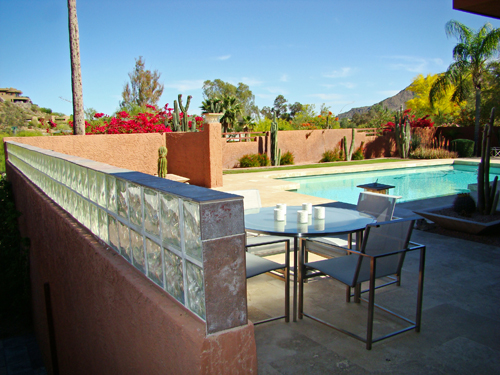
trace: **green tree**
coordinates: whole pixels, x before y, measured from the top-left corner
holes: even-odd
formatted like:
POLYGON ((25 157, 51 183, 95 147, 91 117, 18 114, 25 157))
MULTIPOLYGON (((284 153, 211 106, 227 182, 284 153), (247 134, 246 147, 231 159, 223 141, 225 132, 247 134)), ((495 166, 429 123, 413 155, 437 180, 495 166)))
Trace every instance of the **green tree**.
MULTIPOLYGON (((500 62, 496 61, 489 64, 487 69, 484 75, 484 89, 482 90, 481 113, 481 119, 484 121, 488 121, 491 111, 493 107, 500 109, 500 62)), ((495 110, 495 118, 500 120, 500 110, 495 110)))
POLYGON ((259 112, 258 108, 255 104, 255 97, 249 87, 249 86, 240 82, 237 87, 231 84, 232 83, 225 82, 219 79, 215 79, 214 81, 206 80, 203 85, 203 98, 205 99, 222 98, 226 96, 232 96, 236 97, 241 109, 241 116, 258 116, 259 112))
POLYGON ((135 67, 133 72, 129 73, 130 83, 126 83, 122 95, 123 100, 120 104, 120 107, 125 108, 133 107, 135 105, 141 107, 145 107, 145 105, 152 105, 156 106, 163 92, 164 86, 159 81, 161 74, 156 70, 153 72, 145 69, 145 62, 141 56, 135 60, 135 67))
POLYGON ((288 108, 287 101, 284 97, 283 95, 278 95, 275 99, 273 108, 275 113, 277 117, 283 119, 288 120, 289 116, 287 112, 288 108))
POLYGON ((290 116, 291 120, 292 119, 299 113, 303 110, 303 106, 301 103, 297 102, 295 102, 295 103, 289 106, 290 116))
POLYGON ((222 105, 223 115, 220 120, 223 128, 223 132, 227 132, 230 129, 234 127, 234 125, 238 123, 238 119, 242 114, 242 110, 240 104, 235 96, 227 95, 222 98, 222 105))
POLYGON ((454 62, 448 67, 447 71, 440 75, 432 87, 429 94, 429 98, 431 105, 447 91, 450 87, 454 86, 452 100, 457 103, 466 100, 472 90, 475 95, 475 125, 474 136, 476 155, 479 153, 479 126, 481 107, 481 91, 483 86, 484 72, 487 66, 488 60, 498 55, 499 51, 500 35, 500 28, 494 29, 490 22, 483 25, 480 30, 476 31, 455 20, 451 20, 445 26, 446 34, 457 38, 460 42, 453 48, 453 56, 454 62))

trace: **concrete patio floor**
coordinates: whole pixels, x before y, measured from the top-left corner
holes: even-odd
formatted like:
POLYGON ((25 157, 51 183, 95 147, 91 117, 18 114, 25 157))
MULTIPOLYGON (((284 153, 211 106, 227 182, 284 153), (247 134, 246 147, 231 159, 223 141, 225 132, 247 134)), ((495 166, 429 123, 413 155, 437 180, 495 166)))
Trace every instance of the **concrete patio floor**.
MULTIPOLYGON (((367 351, 363 343, 305 317, 297 322, 286 323, 282 320, 255 326, 259 374, 496 374, 500 373, 500 247, 492 246, 414 229, 412 240, 427 245, 422 323, 421 333, 410 331, 374 344, 371 351, 367 351)), ((305 311, 346 328, 362 333, 366 326, 366 304, 345 303, 345 288, 331 279, 317 279, 305 284, 305 311)), ((249 318, 254 321, 282 314, 284 305, 284 283, 266 274, 248 280, 248 300, 249 318)), ((412 254, 405 259, 401 287, 391 286, 377 290, 376 302, 412 319, 415 313, 418 263, 418 254, 412 254)), ((294 193, 273 191, 272 187, 261 185, 263 180, 271 178, 252 174, 224 176, 224 190, 234 190, 259 188, 264 206, 282 202, 292 205, 303 203, 305 196, 293 197, 294 193), (231 181, 235 176, 247 176, 244 187, 239 188, 240 181, 231 181), (254 185, 251 180, 260 181, 254 185)), ((398 204, 394 215, 401 217, 413 216, 413 209, 447 204, 453 202, 453 196, 398 204)), ((396 321, 383 313, 375 312, 375 336, 386 327, 400 327, 396 321)), ((314 204, 328 203, 324 201, 313 201, 314 204)), ((345 204, 329 202, 333 205, 345 206, 345 204)))

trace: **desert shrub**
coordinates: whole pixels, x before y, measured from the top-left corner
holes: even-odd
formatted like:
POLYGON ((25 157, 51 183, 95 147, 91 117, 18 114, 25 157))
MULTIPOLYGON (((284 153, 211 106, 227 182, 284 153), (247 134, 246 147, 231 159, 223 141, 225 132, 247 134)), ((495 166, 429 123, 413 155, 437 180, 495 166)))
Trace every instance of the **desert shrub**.
POLYGON ((352 160, 364 160, 364 153, 363 149, 364 143, 363 141, 360 146, 352 155, 352 160))
POLYGON ((451 142, 452 149, 457 152, 459 157, 471 157, 473 156, 474 146, 474 141, 466 139, 456 139, 451 142))
POLYGON ((257 157, 259 161, 259 165, 262 166, 267 166, 271 165, 270 159, 269 159, 267 154, 257 154, 257 157))
POLYGON ((239 167, 242 168, 259 167, 260 165, 258 154, 249 154, 242 156, 239 160, 239 167))
POLYGON ((410 158, 419 159, 432 159, 453 158, 457 158, 458 156, 456 152, 445 150, 447 149, 435 148, 427 148, 419 147, 410 153, 410 158))
POLYGON ((339 149, 334 149, 332 150, 328 150, 323 153, 322 158, 320 161, 321 162, 331 162, 344 160, 343 159, 342 151, 339 149))
POLYGON ((293 165, 294 163, 294 157, 292 152, 288 151, 281 156, 280 161, 280 165, 293 165))
POLYGON ((24 131, 17 132, 15 136, 18 137, 28 137, 39 136, 43 136, 44 133, 43 133, 39 131, 28 131, 24 130, 24 131))

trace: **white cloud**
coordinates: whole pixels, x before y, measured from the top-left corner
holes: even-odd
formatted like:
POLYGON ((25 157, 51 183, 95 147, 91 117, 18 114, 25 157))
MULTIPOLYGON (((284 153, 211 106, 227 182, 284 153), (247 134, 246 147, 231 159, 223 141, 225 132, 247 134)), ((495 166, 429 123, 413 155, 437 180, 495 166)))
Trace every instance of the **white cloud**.
POLYGON ((438 58, 427 58, 412 56, 406 56, 395 56, 383 57, 386 59, 390 59, 389 67, 394 70, 405 70, 414 73, 424 73, 430 69, 429 66, 432 65, 436 65, 441 68, 444 64, 442 59, 438 58))
POLYGON ((241 80, 242 83, 244 83, 249 86, 258 86, 262 84, 262 81, 257 80, 257 79, 246 77, 242 77, 241 80))
POLYGON ((327 94, 319 93, 317 94, 312 94, 308 96, 313 97, 315 97, 326 101, 337 100, 342 98, 342 96, 338 94, 327 94))
POLYGON ((220 56, 216 57, 216 59, 222 61, 227 60, 232 57, 230 56, 232 55, 222 55, 224 56, 220 56))
POLYGON ((255 94, 256 97, 263 99, 270 100, 274 100, 276 96, 272 94, 255 94))
POLYGON ((328 73, 326 73, 322 76, 329 78, 340 78, 349 76, 353 73, 353 69, 350 67, 344 67, 339 70, 335 70, 335 71, 328 73))
POLYGON ((267 87, 266 90, 271 93, 274 94, 279 94, 284 95, 288 94, 288 91, 283 89, 279 87, 267 87))
POLYGON ((346 88, 351 89, 357 87, 357 84, 350 82, 344 82, 338 83, 346 88))
POLYGON ((203 85, 204 80, 182 80, 173 83, 167 84, 166 83, 165 87, 177 89, 179 91, 183 92, 191 90, 201 89, 203 85))
POLYGON ((283 82, 288 82, 289 78, 287 74, 283 74, 280 78, 280 81, 283 82))

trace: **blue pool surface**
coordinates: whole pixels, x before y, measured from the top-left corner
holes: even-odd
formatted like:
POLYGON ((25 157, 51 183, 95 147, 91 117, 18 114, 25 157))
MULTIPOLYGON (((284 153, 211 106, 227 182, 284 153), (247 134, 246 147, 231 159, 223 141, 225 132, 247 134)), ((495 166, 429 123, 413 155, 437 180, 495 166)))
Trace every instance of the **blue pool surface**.
MULTIPOLYGON (((403 197, 397 202, 407 202, 421 199, 452 195, 469 192, 468 185, 477 182, 477 165, 447 165, 441 166, 393 169, 364 172, 345 173, 304 177, 289 177, 282 180, 300 183, 300 188, 296 191, 299 193, 353 204, 357 203, 359 194, 363 189, 356 186, 376 182, 396 187, 389 190, 389 194, 403 197)), ((490 168, 490 180, 494 179, 495 175, 500 175, 500 168, 490 168)))

